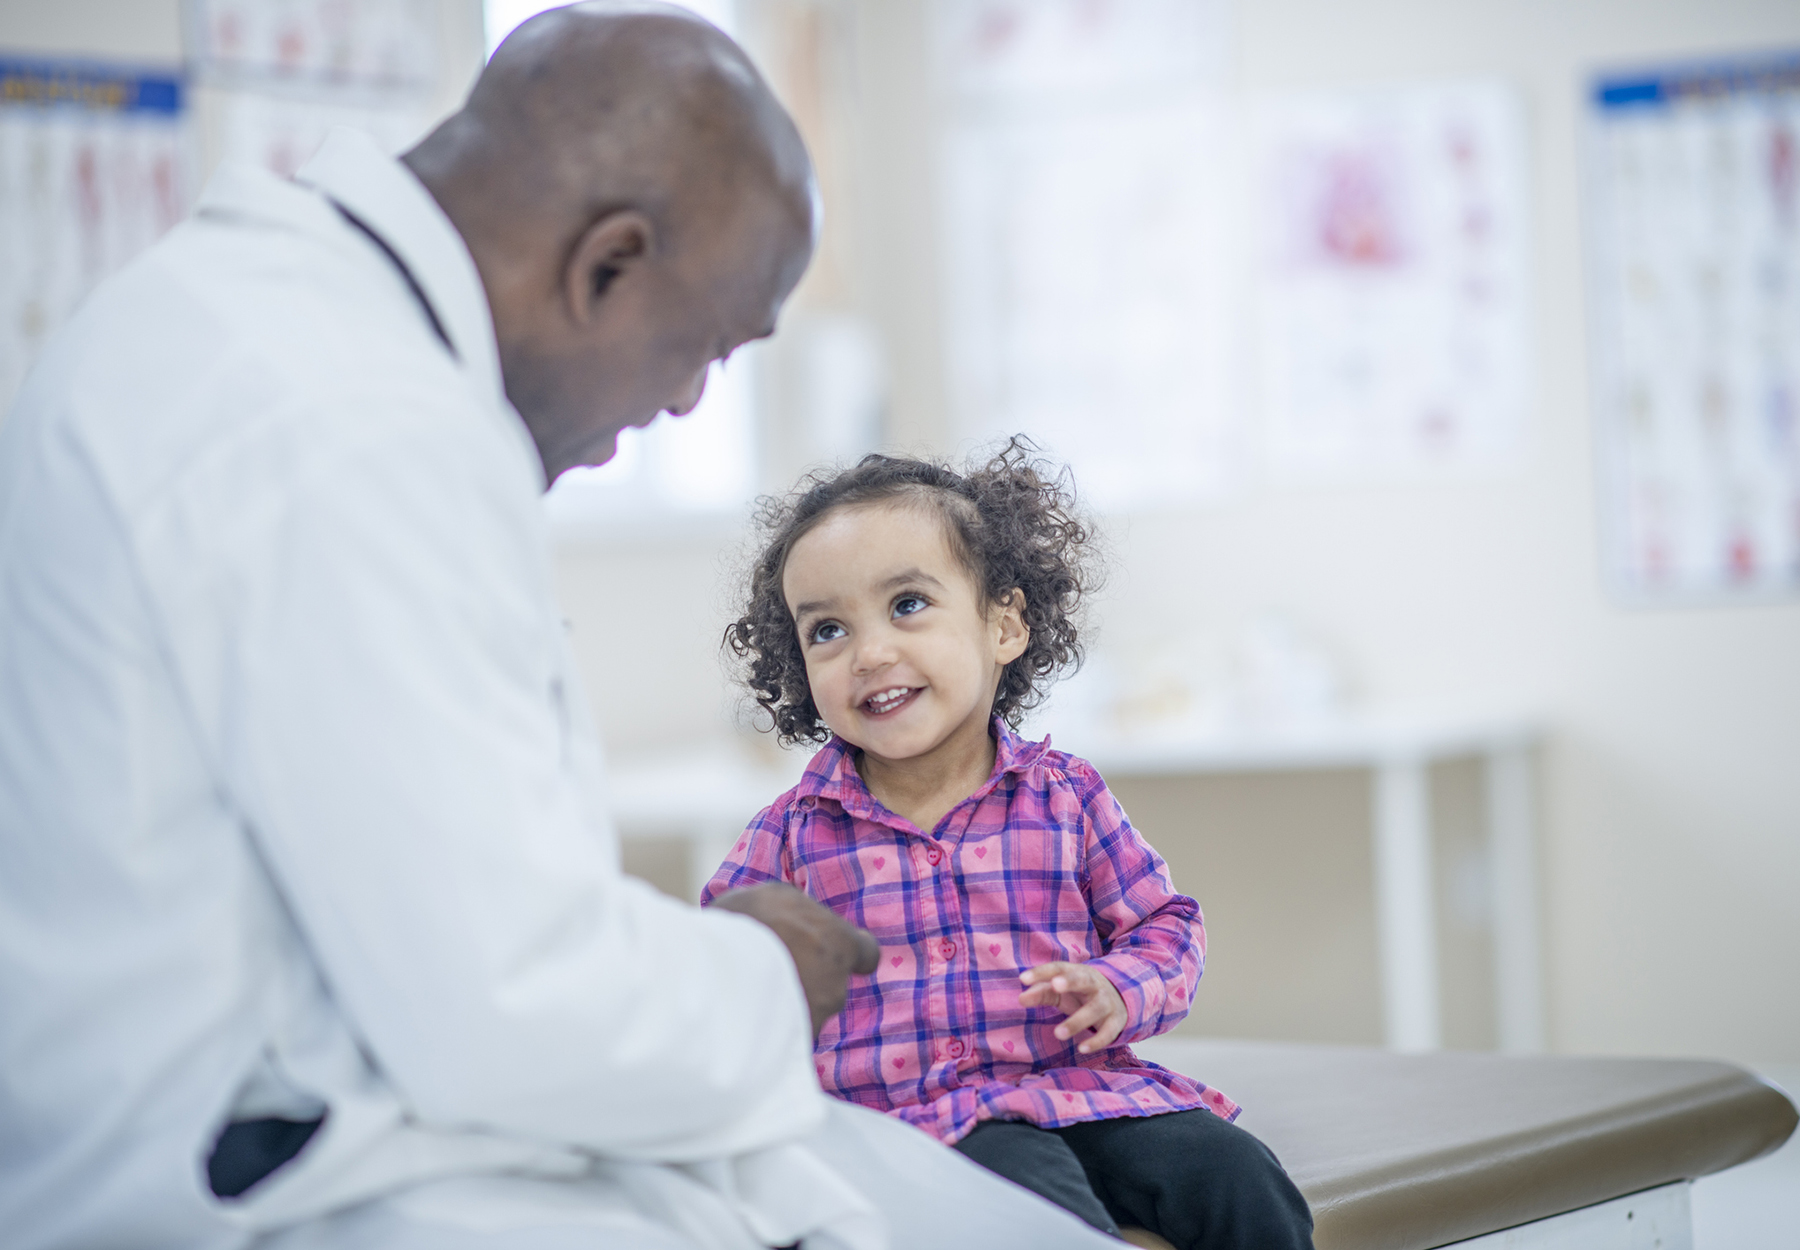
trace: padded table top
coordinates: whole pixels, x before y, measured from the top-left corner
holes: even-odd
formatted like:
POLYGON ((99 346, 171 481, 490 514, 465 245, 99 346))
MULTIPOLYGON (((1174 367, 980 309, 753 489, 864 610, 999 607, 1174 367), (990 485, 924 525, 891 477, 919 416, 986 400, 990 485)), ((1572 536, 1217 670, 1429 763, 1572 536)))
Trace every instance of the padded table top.
POLYGON ((1239 1123, 1273 1148, 1314 1209, 1318 1250, 1426 1250, 1665 1184, 1717 1172, 1776 1149, 1796 1127, 1796 1109, 1781 1092, 1734 1065, 1707 1061, 1508 1056, 1464 1053, 1401 1055, 1375 1049, 1160 1038, 1134 1047, 1142 1056, 1216 1086, 1245 1107, 1239 1123))

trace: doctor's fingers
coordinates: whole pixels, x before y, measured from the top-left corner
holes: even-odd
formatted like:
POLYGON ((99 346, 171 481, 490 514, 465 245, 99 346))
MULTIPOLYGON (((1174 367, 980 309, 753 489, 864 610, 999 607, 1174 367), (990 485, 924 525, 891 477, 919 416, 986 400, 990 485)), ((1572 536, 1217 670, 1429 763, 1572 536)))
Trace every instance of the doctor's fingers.
POLYGON ((713 904, 751 916, 772 929, 788 949, 808 999, 815 1033, 843 1006, 849 974, 873 970, 879 954, 873 938, 794 887, 779 883, 768 883, 720 895, 713 904))
POLYGON ((880 955, 880 946, 873 934, 864 929, 854 928, 853 932, 857 945, 856 956, 851 971, 858 975, 866 975, 875 971, 879 963, 880 955))

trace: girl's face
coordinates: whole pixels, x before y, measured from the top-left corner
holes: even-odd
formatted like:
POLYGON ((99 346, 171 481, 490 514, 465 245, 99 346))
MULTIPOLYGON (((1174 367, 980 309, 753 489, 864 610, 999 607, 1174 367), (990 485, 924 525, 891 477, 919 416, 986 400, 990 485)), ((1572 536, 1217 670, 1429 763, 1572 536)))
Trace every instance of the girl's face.
POLYGON ((830 514, 792 546, 784 571, 783 592, 797 627, 813 699, 825 723, 842 738, 885 763, 976 748, 985 742, 993 699, 1004 666, 1024 652, 1028 639, 1018 592, 1006 607, 985 605, 975 581, 950 550, 942 521, 925 508, 902 503, 843 508, 830 514))

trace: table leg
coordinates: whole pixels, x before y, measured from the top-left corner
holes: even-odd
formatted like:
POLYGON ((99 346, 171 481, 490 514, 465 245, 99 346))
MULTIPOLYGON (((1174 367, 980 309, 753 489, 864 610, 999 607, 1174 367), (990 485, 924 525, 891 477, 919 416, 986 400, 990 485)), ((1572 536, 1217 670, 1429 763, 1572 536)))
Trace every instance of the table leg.
POLYGON ((1408 756, 1383 760, 1376 770, 1373 814, 1375 886, 1386 1042, 1394 1050, 1414 1052, 1434 1050, 1441 1046, 1434 880, 1433 876, 1427 764, 1423 758, 1408 756))
POLYGON ((1496 746, 1486 754, 1485 764, 1492 891, 1497 1026, 1501 1051, 1512 1053, 1539 1053, 1545 1048, 1545 1038, 1538 913, 1535 832, 1535 791, 1531 745, 1519 743, 1496 746))

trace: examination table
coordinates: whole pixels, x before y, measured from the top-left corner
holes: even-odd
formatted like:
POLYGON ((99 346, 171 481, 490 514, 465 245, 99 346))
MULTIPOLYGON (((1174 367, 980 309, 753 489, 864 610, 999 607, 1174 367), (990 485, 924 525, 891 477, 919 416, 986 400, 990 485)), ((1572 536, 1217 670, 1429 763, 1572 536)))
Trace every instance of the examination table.
MULTIPOLYGON (((1215 1085, 1244 1105, 1241 1123, 1273 1148, 1313 1208, 1318 1250, 1417 1250, 1452 1245, 1481 1250, 1689 1250, 1692 1244, 1689 1182, 1768 1153, 1784 1142, 1796 1126, 1796 1110, 1783 1094, 1739 1067, 1704 1061, 1506 1056, 1464 1053, 1405 1055, 1370 1049, 1161 1038, 1134 1047, 1142 1056, 1215 1085)), ((1167 1244, 1133 1229, 1127 1238, 1147 1247, 1167 1244)))

